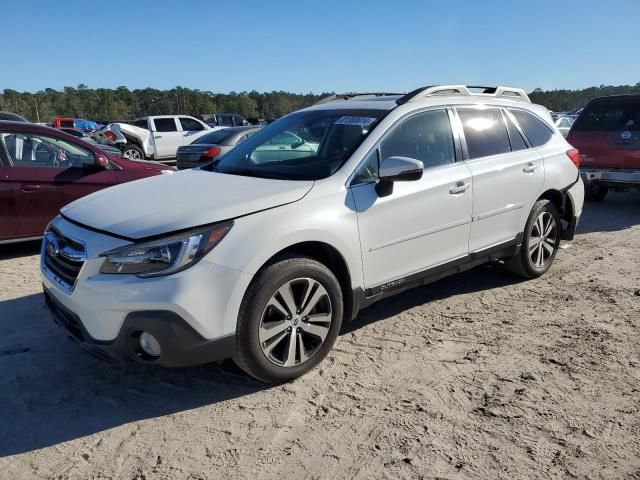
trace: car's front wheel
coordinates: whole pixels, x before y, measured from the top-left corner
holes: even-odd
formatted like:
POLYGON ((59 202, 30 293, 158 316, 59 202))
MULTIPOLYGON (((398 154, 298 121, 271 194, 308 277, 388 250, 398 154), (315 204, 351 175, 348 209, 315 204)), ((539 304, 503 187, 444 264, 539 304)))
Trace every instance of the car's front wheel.
POLYGON ((240 309, 236 332, 236 353, 233 359, 244 371, 259 380, 270 383, 279 383, 289 381, 306 373, 323 360, 333 345, 340 330, 343 313, 343 297, 339 282, 334 275, 325 265, 309 257, 285 257, 269 265, 258 274, 248 289, 240 309))

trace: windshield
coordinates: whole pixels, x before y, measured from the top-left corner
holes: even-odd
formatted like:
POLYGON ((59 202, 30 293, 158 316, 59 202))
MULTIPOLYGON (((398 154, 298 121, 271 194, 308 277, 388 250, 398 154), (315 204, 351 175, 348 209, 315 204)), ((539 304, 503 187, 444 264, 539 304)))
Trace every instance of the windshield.
POLYGON ((302 180, 315 180, 328 177, 335 173, 351 155, 378 123, 388 112, 384 110, 322 110, 300 111, 287 116, 269 125, 228 153, 215 166, 211 165, 202 168, 224 173, 268 178, 302 180))
POLYGON ((608 132, 625 130, 634 131, 640 131, 640 99, 636 101, 619 101, 615 100, 594 102, 586 108, 573 126, 573 131, 603 131, 608 132))
POLYGON ((222 142, 226 137, 232 134, 224 130, 218 130, 220 131, 215 131, 205 135, 194 141, 192 144, 218 144, 222 142))

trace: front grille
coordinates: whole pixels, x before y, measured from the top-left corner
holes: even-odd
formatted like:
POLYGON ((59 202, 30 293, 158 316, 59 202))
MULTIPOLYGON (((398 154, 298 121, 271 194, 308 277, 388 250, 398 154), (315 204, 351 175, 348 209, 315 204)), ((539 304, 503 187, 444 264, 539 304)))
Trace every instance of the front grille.
POLYGON ((63 306, 48 293, 45 288, 44 294, 47 305, 54 315, 57 323, 68 331, 72 336, 74 338, 82 342, 85 339, 80 325, 80 321, 78 317, 63 306))
POLYGON ((60 285, 68 290, 73 290, 76 280, 86 260, 86 250, 84 245, 80 242, 64 235, 52 227, 45 235, 43 242, 43 261, 45 266, 60 285))

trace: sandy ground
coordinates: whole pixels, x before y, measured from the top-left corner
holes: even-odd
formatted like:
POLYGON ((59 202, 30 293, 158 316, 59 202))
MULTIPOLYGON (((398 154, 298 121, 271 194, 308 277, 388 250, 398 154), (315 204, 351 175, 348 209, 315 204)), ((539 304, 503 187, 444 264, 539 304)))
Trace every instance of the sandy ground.
POLYGON ((288 385, 268 388, 244 376, 231 363, 179 370, 119 369, 93 359, 68 340, 43 309, 37 266, 37 244, 0 247, 0 478, 122 478, 126 479, 319 478, 507 478, 640 478, 640 194, 611 194, 603 204, 587 206, 577 239, 561 251, 551 271, 541 279, 523 282, 504 272, 500 266, 487 266, 400 295, 369 308, 344 330, 329 358, 314 372, 288 385))

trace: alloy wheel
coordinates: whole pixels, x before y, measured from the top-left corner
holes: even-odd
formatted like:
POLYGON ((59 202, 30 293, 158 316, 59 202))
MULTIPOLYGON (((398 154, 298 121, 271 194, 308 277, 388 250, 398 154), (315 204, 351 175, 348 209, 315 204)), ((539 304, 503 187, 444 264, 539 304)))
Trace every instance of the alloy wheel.
POLYGON ((141 156, 139 151, 134 149, 126 149, 123 153, 123 157, 125 158, 139 160, 137 159, 141 159, 141 156))
POLYGON ((263 311, 259 329, 259 340, 261 349, 266 358, 274 364, 283 367, 291 367, 299 365, 310 359, 322 346, 330 330, 333 315, 331 301, 326 289, 316 280, 309 278, 298 278, 286 282, 271 297, 263 311))
POLYGON ((537 268, 543 268, 550 260, 556 248, 557 238, 557 228, 554 216, 550 213, 545 211, 540 214, 535 221, 531 231, 529 243, 529 254, 532 264, 537 268))

